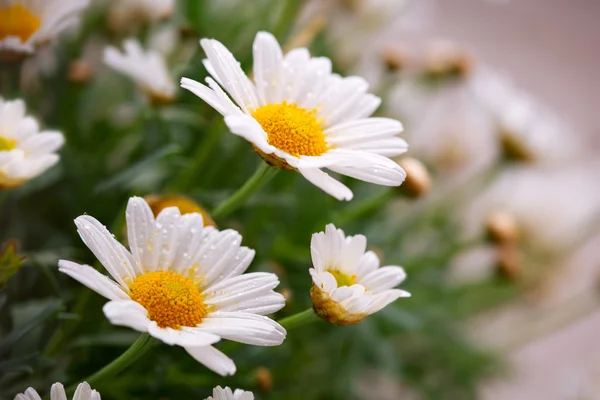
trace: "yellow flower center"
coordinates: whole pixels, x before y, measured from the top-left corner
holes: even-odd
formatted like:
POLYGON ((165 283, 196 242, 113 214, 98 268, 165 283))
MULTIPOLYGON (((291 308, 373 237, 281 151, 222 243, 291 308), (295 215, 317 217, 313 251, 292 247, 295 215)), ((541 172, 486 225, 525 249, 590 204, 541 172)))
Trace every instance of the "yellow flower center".
POLYGON ((268 142, 273 146, 293 156, 319 156, 326 152, 328 148, 321 124, 316 116, 316 110, 308 110, 297 105, 284 102, 280 104, 270 104, 260 107, 252 112, 252 116, 257 120, 268 136, 268 142))
POLYGON ((10 151, 14 149, 17 142, 13 139, 7 139, 3 137, 0 134, 0 151, 10 151))
POLYGON ((183 326, 197 326, 208 313, 201 295, 193 280, 178 273, 167 271, 147 272, 135 278, 130 287, 130 297, 148 310, 148 317, 162 328, 168 327, 179 330, 183 326))
POLYGON ((41 22, 39 18, 22 5, 18 4, 14 4, 0 9, 0 41, 10 36, 15 36, 20 38, 22 42, 26 41, 39 29, 41 22))
POLYGON ((334 277, 337 283, 338 287, 347 286, 351 286, 355 284, 356 282, 356 276, 355 274, 350 276, 350 275, 344 273, 338 270, 329 270, 328 272, 332 274, 334 277))

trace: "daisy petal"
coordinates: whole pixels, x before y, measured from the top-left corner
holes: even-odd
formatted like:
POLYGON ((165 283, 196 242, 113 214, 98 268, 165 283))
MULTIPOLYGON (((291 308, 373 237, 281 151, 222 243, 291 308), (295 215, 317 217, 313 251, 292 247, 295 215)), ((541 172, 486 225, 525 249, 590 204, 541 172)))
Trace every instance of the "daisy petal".
POLYGON ((275 37, 271 34, 266 32, 258 32, 255 38, 253 46, 253 54, 254 64, 253 68, 254 76, 257 92, 262 104, 267 104, 274 101, 274 92, 278 85, 277 81, 281 66, 283 56, 281 48, 275 37))
POLYGON ((64 138, 62 134, 57 132, 45 132, 34 135, 23 141, 21 145, 21 149, 27 153, 34 154, 42 154, 51 153, 55 151, 62 146, 64 142, 64 138))
POLYGON ((274 152, 275 148, 268 143, 266 134, 258 122, 253 118, 247 115, 242 115, 238 116, 228 116, 225 118, 225 122, 232 133, 245 139, 251 143, 265 154, 270 154, 274 152))
POLYGON ((222 312, 218 311, 212 313, 202 321, 198 328, 215 334, 225 339, 258 346, 276 346, 281 344, 285 338, 286 332, 284 328, 274 321, 264 316, 240 312, 222 312))
POLYGON ((377 269, 369 273, 361 279, 361 282, 367 289, 376 293, 396 286, 406 279, 406 274, 404 269, 398 266, 386 266, 377 269))
POLYGON ((153 257, 152 252, 154 245, 154 226, 155 220, 152 212, 145 200, 139 197, 130 198, 127 206, 126 215, 128 241, 136 266, 136 272, 139 274, 144 272, 142 266, 146 266, 151 265, 153 257))
POLYGON ((67 400, 66 394, 64 388, 63 384, 57 382, 57 383, 53 384, 51 388, 51 397, 50 395, 51 400, 67 400))
POLYGON ((367 251, 361 258, 356 271, 357 278, 362 282, 362 278, 372 271, 374 271, 380 267, 380 261, 378 256, 372 251, 367 251))
POLYGON ((301 167, 297 169, 307 180, 327 193, 339 200, 351 200, 353 197, 353 193, 349 188, 326 173, 317 168, 305 168, 301 167))
POLYGON ((83 265, 65 260, 59 260, 59 271, 64 273, 106 298, 110 300, 127 300, 130 298, 123 288, 107 277, 88 265, 83 265))
POLYGON ((374 295, 370 308, 369 313, 374 313, 379 311, 385 307, 399 298, 404 297, 409 297, 412 295, 404 290, 396 289, 392 289, 390 290, 386 290, 380 293, 374 295))
POLYGON ((212 346, 204 346, 202 347, 185 347, 185 350, 196 360, 214 372, 222 376, 234 375, 236 371, 236 367, 233 361, 223 353, 214 347, 212 346))
POLYGON ((147 310, 141 305, 134 301, 110 301, 103 306, 103 312, 112 324, 116 325, 129 327, 140 332, 147 332, 150 321, 147 316, 147 310))
POLYGON ((78 232, 83 241, 101 263, 115 280, 124 287, 126 286, 124 279, 132 280, 135 278, 134 265, 135 264, 131 255, 98 220, 86 214, 75 219, 75 223, 78 229, 78 232))
POLYGON ((178 345, 184 347, 198 347, 211 345, 219 341, 220 337, 216 335, 203 331, 193 327, 182 327, 181 329, 163 328, 159 327, 155 321, 151 321, 148 325, 148 333, 154 337, 169 345, 178 345))

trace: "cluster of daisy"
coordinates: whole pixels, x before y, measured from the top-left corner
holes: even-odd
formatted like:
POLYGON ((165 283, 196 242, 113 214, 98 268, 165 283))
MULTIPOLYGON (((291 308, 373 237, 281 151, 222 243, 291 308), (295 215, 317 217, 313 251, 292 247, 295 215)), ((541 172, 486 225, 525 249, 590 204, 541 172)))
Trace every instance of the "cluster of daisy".
MULTIPOLYGON (((183 347, 190 356, 222 377, 236 373, 234 361, 213 345, 223 339, 256 346, 279 346, 288 334, 283 325, 268 317, 285 307, 285 297, 274 290, 280 282, 275 273, 247 272, 256 252, 242 245, 242 236, 233 229, 219 230, 209 214, 182 197, 150 198, 131 197, 126 208, 127 249, 101 222, 86 214, 74 219, 78 234, 109 275, 102 274, 94 267, 60 259, 59 270, 109 300, 102 309, 111 324, 129 327, 163 343, 183 347)), ((338 200, 352 200, 353 192, 323 169, 383 186, 400 186, 407 174, 392 158, 407 152, 407 143, 397 136, 403 129, 399 120, 371 116, 382 101, 368 91, 368 82, 357 76, 343 77, 333 73, 330 59, 311 56, 305 47, 284 52, 273 35, 259 31, 253 44, 253 78, 248 77, 227 47, 213 39, 200 40, 207 57, 204 64, 210 75, 204 84, 184 77, 180 85, 202 99, 222 115, 230 132, 247 140, 259 156, 270 166, 300 173, 304 178, 338 200)), ((367 243, 364 235, 348 236, 330 223, 324 232, 314 233, 310 246, 313 262, 311 297, 314 313, 324 320, 337 325, 356 324, 409 292, 394 288, 406 278, 400 266, 380 266, 378 255, 366 249, 367 243)), ((15 188, 44 172, 58 161, 57 150, 63 145, 63 135, 58 132, 41 132, 35 119, 26 115, 23 100, 0 101, 0 189, 15 188)), ((89 3, 85 1, 36 1, 16 0, 0 4, 0 54, 30 53, 78 21, 78 13, 89 3)), ((176 87, 164 57, 157 50, 145 50, 136 38, 125 39, 122 50, 107 46, 103 55, 105 64, 133 79, 154 106, 176 101, 176 87)), ((171 13, 173 2, 162 2, 161 10, 152 9, 150 1, 120 1, 113 15, 143 15, 146 20, 162 19, 171 13)), ((209 399, 253 399, 252 393, 217 387, 209 399)), ((84 382, 75 389, 75 400, 100 399, 100 394, 84 382)), ((59 382, 51 387, 51 399, 67 399, 63 386, 59 382)), ((41 399, 34 389, 30 388, 15 399, 41 399)))

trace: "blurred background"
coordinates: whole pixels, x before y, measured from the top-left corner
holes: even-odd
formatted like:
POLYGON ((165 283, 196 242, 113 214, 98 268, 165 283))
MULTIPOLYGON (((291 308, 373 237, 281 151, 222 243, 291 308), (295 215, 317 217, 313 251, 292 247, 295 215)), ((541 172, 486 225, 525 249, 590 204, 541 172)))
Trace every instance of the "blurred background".
POLYGON ((204 398, 216 383, 254 390, 258 399, 387 399, 600 400, 599 293, 600 249, 600 139, 599 32, 600 2, 593 0, 255 0, 169 1, 107 0, 94 2, 82 13, 80 25, 23 60, 2 61, 0 96, 23 99, 44 128, 61 130, 66 138, 59 165, 21 187, 1 193, 0 242, 18 242, 18 254, 26 258, 14 276, 0 275, 0 354, 0 398, 9 399, 30 385, 45 391, 54 381, 75 382, 115 358, 135 340, 137 333, 109 325, 100 310, 104 300, 55 271, 59 257, 93 264, 93 257, 78 238, 72 220, 85 212, 94 216, 123 238, 122 215, 128 196, 185 196, 209 211, 243 183, 260 160, 247 143, 228 133, 219 114, 182 89, 169 104, 155 104, 141 86, 103 63, 103 51, 132 37, 164 59, 174 84, 183 76, 202 81, 207 74, 197 39, 210 36, 222 41, 251 72, 251 44, 257 30, 272 31, 286 49, 306 45, 314 55, 331 57, 336 73, 364 75, 383 102, 376 114, 402 120, 410 151, 397 160, 408 172, 408 179, 398 191, 343 178, 357 196, 348 204, 331 199, 293 173, 282 172, 243 208, 216 224, 241 231, 246 245, 258 251, 252 269, 278 273, 289 305, 274 317, 278 319, 309 307, 309 236, 331 221, 350 234, 364 233, 385 264, 403 265, 409 277, 403 287, 413 294, 352 327, 334 327, 323 323, 293 331, 280 349, 239 348, 233 354, 239 373, 223 380, 186 357, 181 349, 160 346, 146 360, 99 389, 105 399, 204 398), (151 13, 160 4, 169 12, 151 13))

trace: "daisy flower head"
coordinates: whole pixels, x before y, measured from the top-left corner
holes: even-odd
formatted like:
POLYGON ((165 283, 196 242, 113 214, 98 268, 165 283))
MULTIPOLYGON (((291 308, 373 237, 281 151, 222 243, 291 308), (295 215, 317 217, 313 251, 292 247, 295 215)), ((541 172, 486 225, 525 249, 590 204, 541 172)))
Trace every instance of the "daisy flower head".
POLYGON ((79 19, 79 13, 89 4, 89 0, 0 0, 0 53, 27 54, 33 53, 36 47, 52 40, 66 29, 78 23, 79 19))
POLYGON ((254 396, 252 392, 244 391, 237 388, 234 392, 228 387, 222 388, 219 386, 213 389, 213 395, 204 400, 254 400, 254 396))
POLYGON ((204 226, 202 216, 196 213, 182 215, 176 207, 164 208, 155 219, 148 204, 141 198, 134 197, 129 200, 126 212, 127 232, 130 251, 118 242, 103 225, 91 216, 83 215, 74 220, 81 238, 109 273, 112 279, 87 266, 64 260, 59 261, 59 270, 110 300, 102 309, 111 323, 128 327, 143 332, 170 345, 182 346, 195 359, 217 373, 227 375, 235 374, 235 366, 232 360, 211 345, 223 339, 259 346, 276 346, 282 343, 286 335, 285 328, 265 316, 281 309, 285 303, 284 297, 272 290, 279 284, 276 274, 259 272, 243 274, 254 257, 255 251, 241 245, 241 234, 233 230, 219 231, 213 227, 204 226))
POLYGON ((117 48, 110 46, 104 50, 104 63, 119 72, 133 79, 143 92, 147 94, 150 100, 155 104, 163 104, 172 102, 174 100, 176 87, 170 75, 164 58, 159 52, 152 50, 144 50, 137 39, 129 39, 124 42, 123 47, 124 51, 120 52, 117 48))
MULTIPOLYGON (((86 381, 78 385, 73 397, 74 400, 101 400, 101 396, 96 390, 92 390, 90 386, 86 381)), ((58 382, 52 385, 50 395, 50 400, 66 400, 67 398, 63 385, 58 382)), ((23 393, 16 395, 15 400, 41 400, 40 395, 33 388, 29 388, 23 393)))
POLYGON ((323 57, 311 57, 307 49, 297 48, 284 55, 280 46, 274 36, 265 32, 258 32, 253 45, 253 81, 244 73, 232 54, 218 40, 202 39, 201 44, 207 55, 205 65, 212 77, 206 78, 207 86, 185 77, 181 81, 182 87, 194 93, 223 115, 230 131, 250 141, 256 152, 270 164, 284 169, 297 171, 313 184, 340 200, 350 200, 353 195, 350 189, 321 169, 326 168, 331 171, 365 181, 388 186, 398 186, 404 181, 405 174, 401 167, 389 158, 407 152, 407 142, 395 136, 402 131, 401 122, 386 118, 368 118, 382 102, 379 98, 367 92, 368 84, 362 77, 344 77, 332 73, 331 60, 323 57))
POLYGON ((32 117, 26 115, 25 103, 21 100, 6 101, 0 97, 0 189, 12 188, 19 186, 28 180, 38 176, 58 162, 59 156, 54 152, 64 144, 64 137, 60 132, 52 131, 41 131, 36 120, 32 117))
POLYGON ((346 236, 341 229, 336 229, 333 224, 327 224, 326 231, 313 234, 311 242, 311 253, 314 268, 309 269, 313 282, 310 294, 315 312, 324 320, 337 325, 346 325, 359 323, 367 316, 380 310, 400 297, 411 297, 409 292, 393 288, 404 280, 406 275, 402 267, 396 266, 385 266, 380 268, 380 260, 373 251, 366 251, 366 237, 362 235, 346 236))

